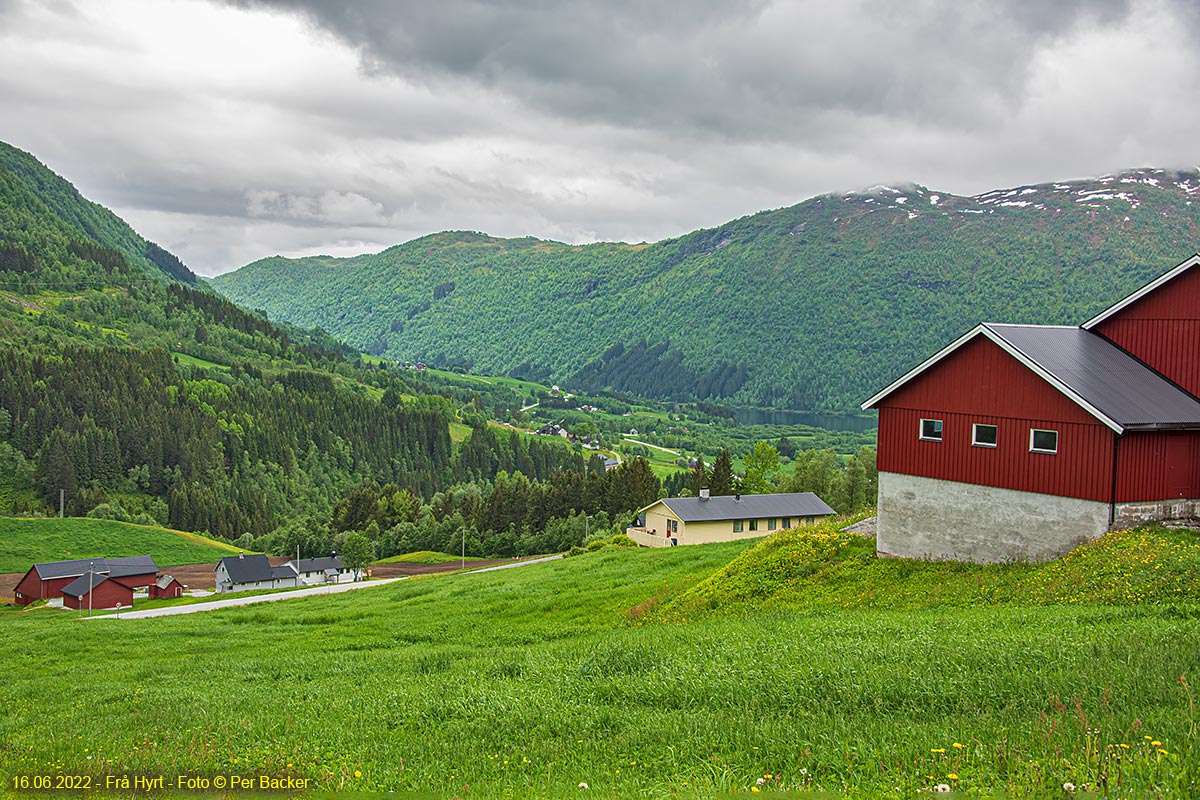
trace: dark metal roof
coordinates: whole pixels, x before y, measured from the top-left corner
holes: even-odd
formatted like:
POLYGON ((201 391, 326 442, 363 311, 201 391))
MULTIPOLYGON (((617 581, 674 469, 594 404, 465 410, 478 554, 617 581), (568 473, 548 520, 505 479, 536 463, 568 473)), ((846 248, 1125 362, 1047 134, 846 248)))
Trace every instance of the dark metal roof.
POLYGON ((99 558, 66 560, 62 561, 37 563, 34 568, 41 580, 48 580, 85 575, 89 569, 90 564, 96 573, 107 573, 108 569, 106 560, 100 556, 99 558))
POLYGON ((662 500, 683 522, 818 516, 830 515, 837 513, 814 493, 787 493, 732 496, 715 496, 708 499, 698 498, 667 498, 662 500))
POLYGON ((158 568, 152 557, 147 555, 132 557, 107 559, 109 577, 120 577, 132 575, 141 575, 149 573, 157 573, 158 568))
POLYGON ((278 567, 272 567, 271 574, 271 579, 275 580, 284 579, 290 579, 297 578, 298 574, 294 567, 290 564, 286 564, 278 567))
POLYGON ((346 569, 339 557, 334 556, 332 557, 324 557, 312 559, 301 559, 299 562, 299 572, 326 572, 331 570, 336 572, 346 569))
POLYGON ((1052 380, 1075 395, 1074 399, 1090 411, 1097 412, 1127 429, 1200 427, 1200 402, 1179 387, 1100 336, 1077 327, 1026 326, 985 323, 983 327, 1000 337, 1052 380))
POLYGON ((267 556, 260 554, 254 555, 240 555, 236 557, 231 556, 220 559, 218 566, 223 564, 233 583, 248 583, 258 581, 271 581, 273 577, 273 572, 267 556))

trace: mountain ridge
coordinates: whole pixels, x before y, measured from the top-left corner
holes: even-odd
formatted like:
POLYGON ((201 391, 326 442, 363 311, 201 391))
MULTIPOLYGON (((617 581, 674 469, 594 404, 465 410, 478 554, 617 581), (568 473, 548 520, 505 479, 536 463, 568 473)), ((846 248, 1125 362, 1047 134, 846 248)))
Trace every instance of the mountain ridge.
POLYGON ((500 239, 476 232, 440 232, 348 259, 268 257, 211 280, 214 286, 235 301, 306 326, 318 325, 337 337, 377 355, 576 385, 585 390, 610 389, 670 400, 714 400, 734 404, 846 413, 898 373, 985 318, 1021 323, 1076 324, 1194 253, 1200 240, 1200 172, 1142 168, 1095 178, 1028 184, 963 196, 915 184, 827 194, 655 243, 572 245, 530 238, 500 239))

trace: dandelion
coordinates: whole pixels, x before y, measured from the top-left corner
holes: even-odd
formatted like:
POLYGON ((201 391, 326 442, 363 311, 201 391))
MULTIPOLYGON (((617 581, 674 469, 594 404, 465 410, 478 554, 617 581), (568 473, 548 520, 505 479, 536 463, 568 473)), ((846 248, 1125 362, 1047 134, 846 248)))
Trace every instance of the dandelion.
POLYGON ((1151 741, 1151 746, 1154 747, 1161 747, 1162 743, 1162 742, 1158 740, 1155 740, 1151 741))
POLYGON ((1164 756, 1169 755, 1168 751, 1164 750, 1166 749, 1159 748, 1157 751, 1158 754, 1164 756))
POLYGON ((956 781, 959 777, 957 773, 956 773, 950 772, 952 773, 948 773, 946 777, 950 780, 956 781))
POLYGON ((753 786, 752 788, 751 786, 751 792, 756 793, 760 793, 761 791, 757 786, 753 786))
POLYGON ((930 753, 939 754, 943 754, 947 751, 946 750, 945 748, 932 748, 930 753))
POLYGON ((965 748, 965 745, 961 743, 955 742, 954 742, 952 746, 952 747, 956 749, 960 749, 960 750, 965 748))

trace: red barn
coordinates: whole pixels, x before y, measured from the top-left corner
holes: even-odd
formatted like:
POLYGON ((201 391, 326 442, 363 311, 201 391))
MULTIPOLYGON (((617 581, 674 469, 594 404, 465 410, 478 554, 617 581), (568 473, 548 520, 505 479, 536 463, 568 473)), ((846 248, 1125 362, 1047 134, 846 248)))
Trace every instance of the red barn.
POLYGON ((132 557, 108 559, 102 558, 79 559, 35 564, 20 580, 14 591, 16 604, 27 605, 37 600, 59 597, 64 588, 91 570, 95 573, 121 578, 124 584, 133 587, 144 587, 154 582, 157 572, 157 567, 151 556, 132 557))
POLYGON ((91 573, 80 577, 61 590, 64 606, 73 609, 110 609, 118 607, 131 608, 133 600, 133 588, 123 583, 121 578, 114 578, 101 574, 91 573))
POLYGON ((1200 489, 1200 305, 1200 256, 1195 256, 1080 327, 981 324, 922 363, 862 405, 879 409, 878 467, 880 475, 877 551, 882 555, 986 561, 1050 559, 1112 528, 1149 520, 1192 516, 1200 489))

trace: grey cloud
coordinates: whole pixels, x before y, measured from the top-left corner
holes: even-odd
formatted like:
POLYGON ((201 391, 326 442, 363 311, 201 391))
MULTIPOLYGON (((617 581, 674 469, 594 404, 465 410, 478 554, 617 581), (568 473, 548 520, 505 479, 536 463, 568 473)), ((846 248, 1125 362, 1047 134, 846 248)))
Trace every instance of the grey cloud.
POLYGON ((856 122, 881 115, 944 120, 993 120, 1018 104, 1032 53, 1079 26, 1118 24, 1129 12, 1128 2, 959 2, 776 2, 578 3, 372 2, 347 4, 333 0, 245 0, 240 4, 299 12, 361 52, 366 69, 436 82, 452 77, 505 92, 534 107, 584 120, 722 136, 776 138, 802 131, 811 117, 841 110, 856 122))

